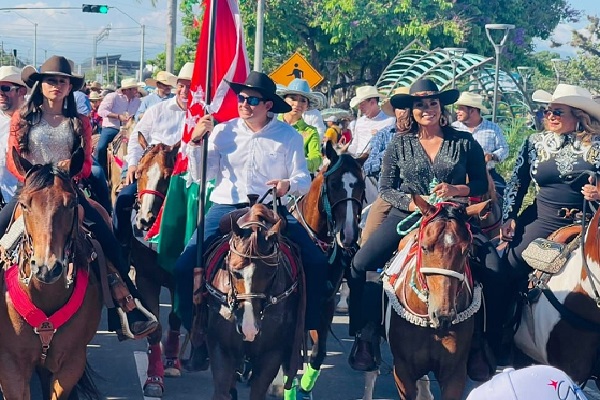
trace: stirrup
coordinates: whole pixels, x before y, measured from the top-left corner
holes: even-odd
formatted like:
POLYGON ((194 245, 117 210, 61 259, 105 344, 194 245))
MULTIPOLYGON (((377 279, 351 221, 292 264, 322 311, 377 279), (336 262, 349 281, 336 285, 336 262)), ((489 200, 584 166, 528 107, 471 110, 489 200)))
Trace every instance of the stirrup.
MULTIPOLYGON (((116 307, 117 313, 118 314, 121 326, 121 331, 116 333, 119 335, 122 335, 123 337, 136 340, 144 338, 153 331, 147 332, 142 335, 137 335, 133 334, 129 326, 129 322, 127 317, 127 313, 120 307, 116 307)), ((147 318, 148 322, 154 323, 158 323, 156 316, 147 310, 141 303, 138 299, 132 298, 136 308, 147 318)))

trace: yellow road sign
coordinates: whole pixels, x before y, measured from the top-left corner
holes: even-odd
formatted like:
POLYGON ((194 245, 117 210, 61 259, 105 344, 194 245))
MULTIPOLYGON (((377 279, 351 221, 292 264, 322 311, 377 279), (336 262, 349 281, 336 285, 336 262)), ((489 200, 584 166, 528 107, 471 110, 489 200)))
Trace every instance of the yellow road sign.
POLYGON ((311 88, 312 88, 319 84, 324 78, 300 53, 296 52, 289 59, 269 75, 276 83, 287 86, 295 78, 305 79, 309 84, 311 88))

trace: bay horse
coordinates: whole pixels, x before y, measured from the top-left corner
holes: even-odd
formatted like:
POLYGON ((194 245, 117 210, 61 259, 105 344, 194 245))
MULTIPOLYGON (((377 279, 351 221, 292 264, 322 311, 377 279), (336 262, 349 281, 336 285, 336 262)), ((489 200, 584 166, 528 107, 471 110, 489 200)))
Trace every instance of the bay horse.
POLYGON ((539 297, 528 297, 528 301, 524 304, 519 326, 514 338, 516 347, 536 362, 554 366, 564 371, 578 384, 584 384, 590 378, 598 379, 600 372, 600 296, 597 291, 600 286, 600 213, 596 212, 584 233, 584 244, 582 249, 581 243, 572 251, 566 264, 543 285, 539 287, 540 292, 539 297))
POLYGON ((481 304, 481 286, 474 286, 468 261, 472 240, 472 235, 467 221, 470 216, 479 214, 488 204, 480 203, 466 208, 458 203, 446 202, 431 205, 420 196, 413 195, 413 200, 423 216, 419 229, 404 237, 399 248, 407 247, 407 263, 392 271, 388 270, 384 278, 384 289, 390 301, 390 309, 386 318, 387 331, 394 362, 394 378, 400 399, 416 399, 417 380, 431 371, 435 374, 439 382, 444 400, 461 400, 467 376, 467 363, 474 327, 474 316, 481 304))
POLYGON ((125 126, 121 127, 119 132, 109 144, 107 150, 107 178, 112 204, 115 204, 116 198, 125 180, 122 178, 123 166, 127 152, 130 135, 135 125, 134 119, 132 117, 125 126))
POLYGON ((264 399, 270 384, 282 366, 289 388, 300 364, 300 348, 304 335, 303 329, 304 317, 304 279, 298 253, 279 235, 285 226, 285 219, 262 203, 252 205, 240 218, 240 211, 224 216, 231 219, 231 233, 215 245, 207 258, 207 297, 208 318, 206 335, 214 385, 213 400, 238 399, 235 387, 237 369, 246 358, 253 367, 250 396, 251 400, 264 399))
POLYGON ((335 297, 345 272, 349 267, 351 259, 357 250, 357 243, 359 236, 359 227, 365 191, 365 180, 362 170, 363 160, 356 159, 346 151, 348 146, 342 147, 339 154, 329 140, 325 146, 325 155, 329 162, 314 179, 307 194, 299 200, 291 210, 295 218, 303 224, 309 234, 329 256, 328 283, 328 292, 321 316, 320 329, 309 332, 313 344, 309 363, 301 382, 303 395, 308 397, 317 379, 327 351, 326 345, 335 310, 335 297))
MULTIPOLYGON (((131 251, 131 259, 136 272, 135 279, 136 285, 140 293, 147 303, 150 311, 158 317, 160 309, 159 300, 161 287, 165 287, 171 292, 171 304, 173 303, 174 283, 173 276, 159 265, 157 259, 158 255, 153 246, 145 241, 143 236, 154 224, 164 201, 180 146, 180 141, 173 145, 158 144, 150 146, 144 136, 138 132, 138 140, 144 152, 138 164, 137 174, 137 198, 135 206, 137 210, 133 226, 136 238, 132 238, 131 251)), ((181 375, 181 366, 179 358, 179 341, 181 321, 172 310, 169 314, 169 329, 164 344, 165 360, 164 365, 162 359, 162 351, 160 343, 162 336, 162 328, 159 321, 159 327, 148 336, 148 360, 147 379, 143 388, 145 396, 161 397, 164 391, 164 376, 177 377, 181 375)))
POLYGON ((29 383, 34 370, 39 373, 44 399, 72 399, 81 394, 90 398, 100 398, 87 367, 87 346, 95 334, 101 317, 102 303, 100 286, 94 274, 89 272, 92 249, 88 246, 81 225, 77 188, 72 178, 82 169, 84 159, 83 150, 77 150, 66 164, 66 170, 53 165, 33 165, 12 150, 17 170, 26 179, 18 200, 25 227, 20 243, 18 259, 14 265, 5 267, 2 277, 3 295, 0 300, 0 383, 5 399, 29 399, 31 395, 29 383))

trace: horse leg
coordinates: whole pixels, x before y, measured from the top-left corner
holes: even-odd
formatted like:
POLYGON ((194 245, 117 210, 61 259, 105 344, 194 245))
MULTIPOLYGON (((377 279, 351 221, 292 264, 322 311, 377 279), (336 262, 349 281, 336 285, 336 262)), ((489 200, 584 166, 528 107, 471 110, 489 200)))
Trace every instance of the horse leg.
MULTIPOLYGON (((33 365, 23 365, 8 360, 7 357, 1 357, 0 362, 0 377, 1 393, 6 400, 29 400, 31 397, 29 381, 30 382, 33 372, 33 365)), ((49 397, 49 385, 46 390, 49 397)))
POLYGON ((261 355, 260 358, 253 364, 256 366, 251 383, 250 400, 264 400, 269 386, 276 376, 282 363, 283 357, 283 353, 280 349, 276 351, 272 351, 261 355))
POLYGON ((398 361, 394 360, 394 379, 395 383, 399 396, 401 400, 416 400, 416 383, 414 379, 411 379, 405 367, 398 359, 398 361))
POLYGON ((164 368, 166 377, 177 377, 181 376, 181 366, 179 358, 179 353, 180 341, 179 343, 181 321, 172 310, 169 315, 169 331, 168 331, 163 345, 165 356, 164 368))
MULTIPOLYGON (((69 355, 69 359, 64 361, 59 370, 50 375, 51 383, 50 381, 51 391, 49 399, 53 400, 68 399, 74 389, 76 390, 77 383, 79 382, 83 375, 86 367, 86 359, 85 348, 84 351, 69 355)), ((76 398, 76 395, 72 396, 76 398)))
POLYGON ((235 374, 236 367, 240 364, 241 360, 237 360, 234 356, 228 354, 221 348, 220 344, 217 343, 210 346, 212 348, 210 352, 211 368, 213 379, 213 386, 214 390, 212 400, 230 400, 237 397, 235 374))
POLYGON ((341 285, 339 290, 340 294, 340 298, 338 303, 337 303, 335 311, 338 312, 343 313, 347 313, 348 311, 348 304, 349 288, 347 282, 343 281, 341 285))
POLYGON ((462 366, 454 364, 454 365, 441 371, 437 377, 440 387, 442 396, 442 400, 459 400, 462 398, 467 378, 467 374, 466 363, 462 362, 462 366))
POLYGON ((434 400, 434 397, 430 389, 430 381, 428 376, 424 375, 423 377, 418 380, 417 380, 416 384, 418 393, 417 394, 417 400, 434 400))
POLYGON ((375 370, 377 371, 373 371, 365 372, 365 386, 362 400, 372 400, 373 398, 373 394, 376 381, 379 374, 379 370, 375 370))
POLYGON ((164 367, 162 361, 162 355, 160 343, 160 338, 162 330, 157 329, 155 332, 148 337, 148 361, 147 378, 143 388, 144 395, 150 397, 162 397, 164 390, 164 367), (154 334, 158 331, 158 335, 154 334))

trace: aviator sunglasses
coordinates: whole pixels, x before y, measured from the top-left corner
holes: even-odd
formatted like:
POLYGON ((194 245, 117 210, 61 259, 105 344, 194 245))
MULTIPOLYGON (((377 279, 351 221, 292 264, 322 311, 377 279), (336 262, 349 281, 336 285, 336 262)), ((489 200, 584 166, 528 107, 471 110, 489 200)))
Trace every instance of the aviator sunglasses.
POLYGON ((551 115, 553 115, 557 117, 560 117, 566 113, 567 112, 559 109, 556 110, 546 110, 544 113, 545 116, 548 117, 551 115))
POLYGON ((19 88, 18 86, 2 85, 0 85, 0 91, 6 93, 8 93, 11 92, 14 88, 15 90, 19 88))
POLYGON ((239 93, 237 97, 238 99, 238 103, 240 104, 244 104, 242 103, 246 102, 251 106, 255 106, 259 105, 261 101, 265 101, 265 99, 259 97, 253 96, 244 96, 240 94, 239 93))

